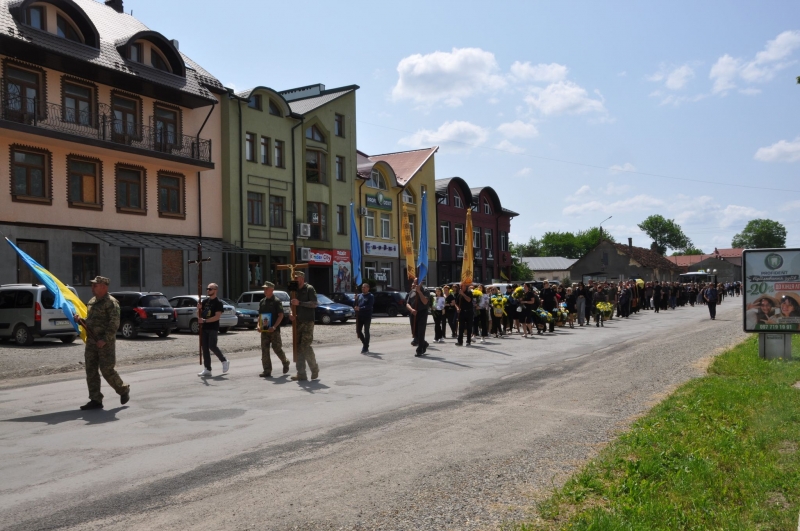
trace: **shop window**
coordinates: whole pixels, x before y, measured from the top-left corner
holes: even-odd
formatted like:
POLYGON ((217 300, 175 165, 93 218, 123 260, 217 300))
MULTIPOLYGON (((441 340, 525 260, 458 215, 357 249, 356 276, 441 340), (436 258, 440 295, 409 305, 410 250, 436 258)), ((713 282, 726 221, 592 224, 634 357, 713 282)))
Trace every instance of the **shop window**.
POLYGON ((120 285, 123 287, 137 287, 143 285, 141 277, 141 265, 142 261, 140 248, 120 248, 120 285))
POLYGON ((72 250, 73 276, 73 286, 89 286, 91 282, 97 275, 99 270, 98 265, 98 244, 72 243, 72 250))

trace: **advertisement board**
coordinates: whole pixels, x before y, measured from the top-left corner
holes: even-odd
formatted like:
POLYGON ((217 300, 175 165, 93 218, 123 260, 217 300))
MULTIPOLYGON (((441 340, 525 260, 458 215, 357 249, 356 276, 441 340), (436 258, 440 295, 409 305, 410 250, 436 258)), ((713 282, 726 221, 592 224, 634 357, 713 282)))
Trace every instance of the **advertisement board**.
POLYGON ((393 203, 391 198, 386 197, 381 191, 376 194, 365 194, 365 199, 366 207, 369 208, 383 210, 387 211, 391 211, 393 203))
POLYGON ((349 250, 333 250, 333 270, 334 292, 345 293, 353 292, 352 279, 352 272, 351 255, 349 250))
POLYGON ((744 299, 743 304, 745 332, 770 333, 800 333, 800 249, 757 249, 744 251, 742 264, 744 299))
POLYGON ((395 258, 399 256, 399 245, 394 243, 383 243, 367 241, 364 241, 364 257, 384 257, 395 258))

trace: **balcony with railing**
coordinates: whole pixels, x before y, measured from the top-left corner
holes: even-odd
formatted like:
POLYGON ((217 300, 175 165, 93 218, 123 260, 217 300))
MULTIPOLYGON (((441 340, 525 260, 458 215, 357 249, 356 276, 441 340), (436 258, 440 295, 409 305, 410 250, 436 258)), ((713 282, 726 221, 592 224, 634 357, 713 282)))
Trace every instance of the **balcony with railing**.
POLYGON ((125 146, 148 152, 154 156, 165 155, 198 161, 204 163, 211 163, 211 140, 179 134, 167 124, 157 121, 153 116, 149 117, 149 125, 127 122, 117 118, 108 104, 98 104, 95 112, 90 108, 76 109, 48 102, 42 102, 37 98, 28 98, 5 93, 2 98, 2 106, 0 110, 0 127, 3 121, 15 124, 21 124, 35 128, 73 136, 78 143, 84 138, 94 140, 111 149, 125 146))

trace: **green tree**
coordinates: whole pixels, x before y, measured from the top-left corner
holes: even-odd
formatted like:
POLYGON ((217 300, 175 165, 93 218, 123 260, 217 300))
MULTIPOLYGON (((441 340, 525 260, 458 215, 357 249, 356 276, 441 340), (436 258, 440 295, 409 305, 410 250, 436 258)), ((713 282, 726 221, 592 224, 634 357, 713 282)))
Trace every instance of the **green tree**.
MULTIPOLYGON (((511 276, 510 280, 514 281, 527 280, 533 279, 533 272, 522 259, 525 255, 519 254, 526 249, 526 244, 515 244, 511 242, 509 248, 512 257, 511 276)), ((535 241, 532 237, 530 241, 535 241)))
MULTIPOLYGON (((577 259, 582 257, 599 243, 600 239, 600 229, 597 227, 593 227, 587 230, 575 233, 569 232, 548 232, 543 235, 541 239, 541 256, 559 256, 573 259, 577 259)), ((614 242, 613 236, 604 232, 602 238, 614 242)))
POLYGON ((694 247, 690 247, 680 251, 676 251, 672 253, 672 256, 696 255, 700 255, 704 254, 702 250, 694 247))
POLYGON ((519 244, 510 243, 510 249, 512 256, 529 257, 535 257, 542 256, 541 251, 542 246, 540 240, 531 237, 527 243, 519 244))
POLYGON ((693 248, 692 242, 683 232, 680 226, 671 219, 667 219, 660 215, 651 215, 637 226, 652 239, 655 244, 658 251, 661 255, 665 255, 668 248, 676 250, 682 250, 693 248))
POLYGON ((755 219, 748 222, 743 231, 733 237, 732 243, 732 247, 737 248, 785 248, 787 232, 785 226, 778 222, 768 219, 755 219))

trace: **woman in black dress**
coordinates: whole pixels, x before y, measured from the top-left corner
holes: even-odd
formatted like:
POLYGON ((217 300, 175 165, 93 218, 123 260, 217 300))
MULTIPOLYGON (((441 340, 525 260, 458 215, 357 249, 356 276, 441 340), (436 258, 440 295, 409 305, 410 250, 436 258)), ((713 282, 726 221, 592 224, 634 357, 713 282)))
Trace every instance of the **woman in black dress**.
POLYGON ((574 328, 574 316, 577 312, 577 294, 573 292, 573 288, 569 287, 566 290, 566 309, 569 315, 568 322, 570 328, 574 328))

